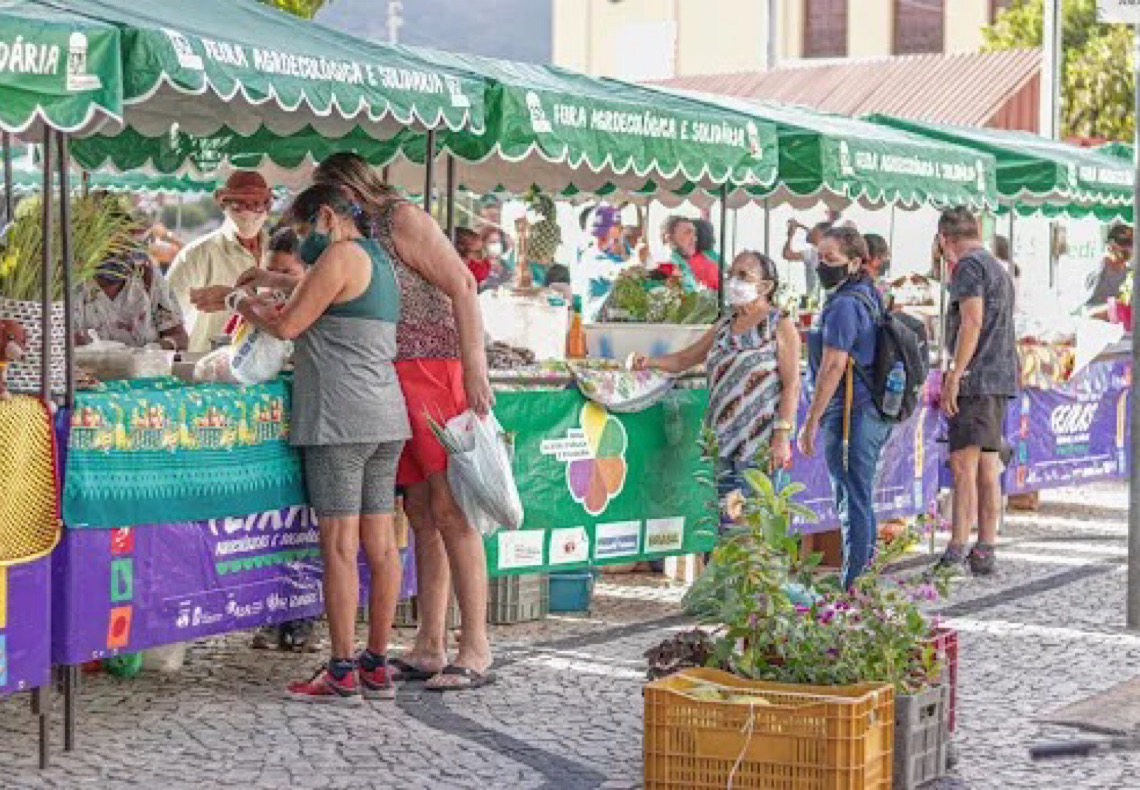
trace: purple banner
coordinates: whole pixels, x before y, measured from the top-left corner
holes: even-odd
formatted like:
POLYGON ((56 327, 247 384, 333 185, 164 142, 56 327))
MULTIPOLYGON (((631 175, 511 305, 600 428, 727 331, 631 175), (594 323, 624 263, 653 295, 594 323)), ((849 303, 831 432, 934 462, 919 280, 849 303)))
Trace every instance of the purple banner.
MULTIPOLYGON (((882 453, 874 491, 876 517, 881 521, 912 516, 927 512, 937 495, 942 451, 936 440, 940 435, 941 421, 939 413, 932 408, 923 407, 911 419, 895 428, 882 453)), ((805 458, 796 451, 792 472, 793 480, 805 485, 807 490, 800 495, 799 501, 817 514, 818 522, 810 524, 798 524, 797 529, 804 534, 833 530, 840 527, 827 468, 821 450, 812 458, 805 458)))
MULTIPOLYGON (((293 508, 237 518, 106 530, 67 530, 55 555, 52 660, 58 664, 76 664, 113 655, 301 618, 319 616, 323 611, 318 531, 315 517, 308 508, 293 508)), ((406 555, 401 596, 413 595, 415 571, 410 551, 406 555)))
POLYGON ((48 627, 51 603, 50 577, 51 559, 45 558, 30 563, 9 567, 0 567, 0 697, 25 690, 46 685, 49 681, 51 660, 48 627))
POLYGON ((1011 405, 1006 420, 1006 434, 1014 453, 1005 481, 1007 493, 1016 494, 1080 484, 1085 482, 1128 476, 1131 466, 1129 454, 1131 365, 1126 357, 1097 360, 1063 387, 1051 390, 1024 390, 1011 405))

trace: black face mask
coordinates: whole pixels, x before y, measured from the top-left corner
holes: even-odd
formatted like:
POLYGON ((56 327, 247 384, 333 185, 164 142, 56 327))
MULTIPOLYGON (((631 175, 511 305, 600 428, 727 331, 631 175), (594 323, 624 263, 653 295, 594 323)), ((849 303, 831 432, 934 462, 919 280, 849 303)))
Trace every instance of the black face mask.
POLYGON ((816 270, 820 283, 824 289, 831 290, 843 284, 850 276, 849 269, 845 266, 830 266, 820 263, 816 270))

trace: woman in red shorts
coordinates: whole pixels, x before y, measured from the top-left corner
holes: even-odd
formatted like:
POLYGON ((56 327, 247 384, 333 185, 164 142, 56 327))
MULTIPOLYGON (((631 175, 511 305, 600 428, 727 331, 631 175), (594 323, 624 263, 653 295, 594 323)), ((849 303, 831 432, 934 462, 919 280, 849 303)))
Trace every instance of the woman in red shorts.
MULTIPOLYGON (((492 660, 486 625, 488 580, 482 535, 470 526, 452 496, 446 477, 447 454, 428 426, 428 417, 441 424, 469 408, 484 416, 495 404, 488 377, 476 281, 434 219, 390 190, 363 158, 351 153, 338 153, 322 162, 314 174, 315 182, 341 185, 352 192, 371 220, 372 233, 386 248, 396 267, 401 299, 401 316, 397 331, 396 370, 407 405, 412 433, 399 464, 397 482, 405 491, 405 509, 414 534, 418 581, 419 627, 414 648, 401 658, 388 661, 393 680, 428 680, 427 689, 446 691, 479 687, 494 680, 489 671, 492 660), (446 614, 453 580, 461 614, 462 631, 457 655, 449 663, 446 648, 446 614)), ((378 601, 374 604, 395 609, 396 601, 378 601)))

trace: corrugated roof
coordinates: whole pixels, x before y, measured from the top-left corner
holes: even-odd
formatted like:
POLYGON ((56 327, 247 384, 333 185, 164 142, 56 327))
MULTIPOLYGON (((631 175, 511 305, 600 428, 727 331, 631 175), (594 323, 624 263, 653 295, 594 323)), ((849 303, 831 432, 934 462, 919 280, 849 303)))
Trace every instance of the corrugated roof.
POLYGON ((769 71, 680 77, 661 83, 679 89, 801 105, 855 117, 875 113, 923 121, 970 126, 989 126, 1022 91, 1037 88, 1042 57, 1038 49, 1018 49, 998 52, 951 54, 914 55, 860 60, 806 61, 769 71))

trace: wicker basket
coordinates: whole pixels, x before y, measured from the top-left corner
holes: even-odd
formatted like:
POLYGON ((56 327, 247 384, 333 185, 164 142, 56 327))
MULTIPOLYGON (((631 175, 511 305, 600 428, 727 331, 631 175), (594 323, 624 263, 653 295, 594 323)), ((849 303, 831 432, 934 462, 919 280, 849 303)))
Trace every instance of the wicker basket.
MULTIPOLYGON (((15 300, 0 297, 0 320, 14 320, 22 324, 27 334, 28 347, 22 359, 9 365, 7 372, 7 386, 10 391, 24 393, 39 393, 41 388, 42 328, 42 306, 40 302, 15 300)), ((64 305, 61 301, 51 304, 50 372, 52 391, 56 394, 63 394, 66 386, 65 334, 66 328, 64 305)))

